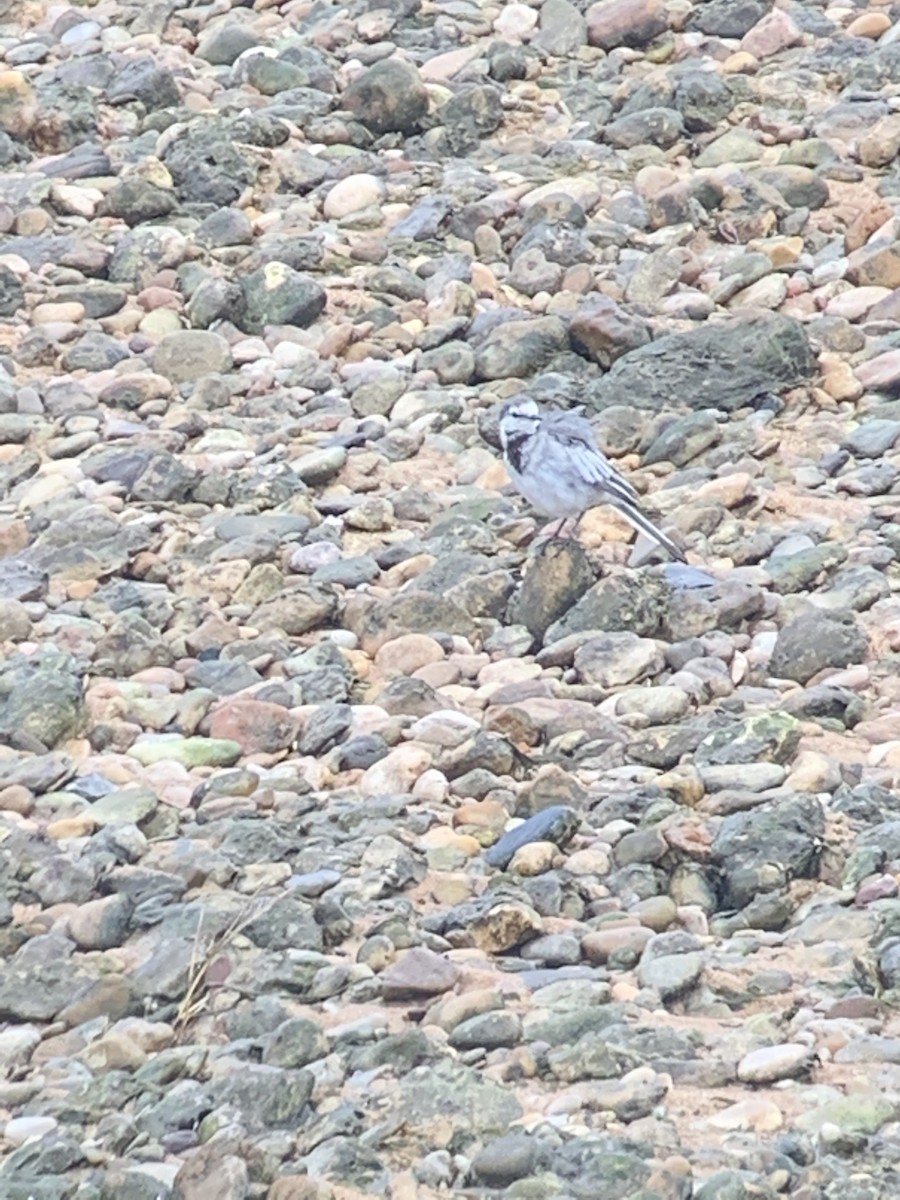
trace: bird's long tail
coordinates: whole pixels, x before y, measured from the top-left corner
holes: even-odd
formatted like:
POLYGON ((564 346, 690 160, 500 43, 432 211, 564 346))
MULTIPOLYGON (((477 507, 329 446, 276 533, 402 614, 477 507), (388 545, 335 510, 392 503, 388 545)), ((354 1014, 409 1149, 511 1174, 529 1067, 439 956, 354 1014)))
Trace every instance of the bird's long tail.
POLYGON ((649 537, 665 550, 675 561, 684 563, 687 561, 683 551, 647 517, 634 500, 617 495, 611 501, 612 505, 638 530, 649 537))

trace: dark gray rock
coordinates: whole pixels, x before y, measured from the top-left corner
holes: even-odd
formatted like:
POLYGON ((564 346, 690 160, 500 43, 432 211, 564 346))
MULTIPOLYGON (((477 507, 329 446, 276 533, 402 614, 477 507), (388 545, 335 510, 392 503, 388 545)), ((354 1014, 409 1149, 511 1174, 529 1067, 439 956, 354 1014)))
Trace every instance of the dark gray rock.
POLYGON ((554 1077, 566 1083, 573 1083, 582 1080, 618 1078, 641 1062, 640 1058, 631 1051, 609 1044, 605 1029, 585 1032, 579 1039, 570 1045, 553 1047, 547 1057, 547 1064, 554 1077))
POLYGON ((224 207, 212 213, 202 221, 196 232, 197 241, 212 248, 219 248, 225 246, 250 245, 253 240, 253 229, 249 219, 242 209, 232 207, 224 207))
POLYGON ((758 810, 728 816, 722 821, 713 843, 711 857, 721 904, 724 909, 742 908, 761 894, 784 889, 794 878, 816 878, 823 847, 825 820, 821 803, 814 797, 796 797, 779 801, 758 810))
POLYGON ((288 91, 305 87, 309 81, 308 73, 299 66, 279 58, 273 58, 267 55, 258 54, 248 57, 244 70, 248 83, 264 96, 275 96, 288 91))
POLYGON ((352 710, 348 704, 331 702, 324 704, 310 715, 297 740, 297 749, 300 755, 325 753, 344 739, 352 722, 352 710))
POLYGON ((194 329, 206 330, 215 322, 225 319, 235 320, 237 324, 243 321, 244 297, 239 284, 232 280, 214 276, 204 280, 194 289, 186 306, 186 313, 194 329))
MULTIPOLYGON (((565 56, 573 53, 587 43, 586 24, 581 10, 567 0, 545 0, 540 11, 539 30, 532 36, 531 43, 549 55, 565 56)), ((493 78, 499 78, 492 69, 493 78)))
POLYGON ((812 168, 800 165, 786 164, 753 171, 751 177, 774 189, 782 195, 786 203, 793 209, 807 208, 816 209, 827 203, 829 194, 827 181, 812 168))
POLYGON ((770 9, 770 4, 765 0, 709 0, 694 11, 689 18, 688 27, 719 38, 742 38, 770 9))
POLYGON ((544 645, 548 646, 570 634, 591 631, 627 631, 642 636, 655 636, 670 598, 669 589, 661 577, 622 572, 602 579, 592 586, 574 606, 548 628, 544 637, 544 645))
POLYGON ((148 285, 160 269, 171 267, 180 263, 184 250, 184 240, 168 226, 147 225, 138 227, 118 238, 107 266, 109 280, 118 284, 124 284, 137 291, 148 285))
POLYGON ((242 53, 260 44, 252 30, 236 22, 228 23, 226 17, 226 23, 218 25, 205 31, 201 37, 195 53, 196 56, 215 66, 231 65, 242 53))
POLYGON ((843 544, 835 541, 827 541, 811 545, 794 542, 795 550, 791 544, 792 540, 776 546, 765 564, 772 578, 774 590, 786 594, 809 590, 829 571, 846 561, 847 549, 843 544))
POLYGON ((720 441, 723 430, 712 412, 700 411, 671 421, 654 439, 642 455, 643 463, 649 465, 660 462, 670 462, 679 467, 683 467, 720 441))
POLYGON ((844 448, 857 457, 877 458, 889 451, 900 438, 900 421, 884 419, 875 419, 865 421, 847 435, 843 443, 844 448))
POLYGON ((126 289, 105 281, 86 281, 82 284, 70 284, 54 289, 50 298, 56 302, 76 301, 83 304, 86 318, 95 319, 109 316, 121 310, 129 296, 126 289))
POLYGON ((521 587, 510 603, 507 615, 509 624, 523 624, 536 639, 541 639, 551 624, 559 619, 580 599, 595 580, 595 574, 587 555, 576 542, 549 542, 530 564, 525 574, 521 587))
POLYGON ((751 619, 758 616, 765 610, 766 597, 762 589, 748 582, 726 578, 720 581, 713 581, 683 564, 669 563, 663 569, 663 577, 672 587, 670 601, 665 612, 662 633, 669 640, 675 641, 699 636, 711 630, 743 630, 751 619))
POLYGON ((544 368, 554 356, 568 346, 568 335, 564 322, 557 316, 548 316, 522 320, 518 319, 508 320, 494 328, 475 350, 475 367, 478 378, 485 380, 527 377, 544 368))
POLYGON ((487 1050, 511 1047, 518 1044, 522 1038, 522 1029, 520 1016, 510 1011, 496 1010, 491 1012, 481 1013, 461 1022, 455 1026, 450 1035, 450 1042, 456 1049, 465 1050, 483 1048, 487 1050))
POLYGON ((82 670, 73 658, 48 648, 38 655, 19 658, 12 656, 6 661, 0 674, 0 741, 20 745, 30 749, 50 749, 83 731, 87 718, 83 694, 82 670))
POLYGON ((16 274, 9 268, 5 266, 0 266, 0 316, 5 317, 14 316, 16 312, 24 303, 25 296, 24 287, 16 274))
POLYGON ((705 71, 693 71, 682 76, 675 89, 672 104, 682 115, 685 128, 692 133, 711 131, 728 116, 735 104, 735 97, 724 78, 716 73, 705 71))
POLYGON ((681 997, 698 983, 705 964, 706 957, 701 940, 681 930, 656 935, 649 940, 642 954, 638 970, 638 978, 641 984, 656 991, 665 1002, 681 997))
POLYGON ((0 560, 0 599, 20 601, 37 600, 45 595, 50 580, 46 569, 18 556, 11 556, 0 560))
POLYGON ((217 119, 197 118, 181 136, 168 145, 162 157, 173 178, 179 199, 189 202, 211 204, 221 208, 230 205, 239 198, 244 188, 255 179, 256 168, 249 156, 237 148, 233 131, 224 122, 217 119))
POLYGON ((9 959, 0 977, 0 1019, 16 1022, 23 1021, 50 1021, 92 982, 92 976, 72 960, 73 943, 54 934, 31 939, 9 959))
POLYGON ((177 207, 177 199, 171 191, 139 178, 132 178, 118 181, 106 194, 103 207, 106 214, 123 219, 131 226, 169 216, 177 207))
POLYGON ((194 1079, 175 1080, 155 1102, 139 1104, 135 1122, 137 1128, 152 1137, 159 1138, 175 1130, 192 1128, 212 1109, 213 1103, 209 1090, 194 1079))
MULTIPOLYGON (((759 1172, 747 1170, 722 1170, 705 1179, 694 1194, 696 1200, 778 1200, 778 1193, 759 1172)), ((843 1186, 840 1194, 847 1194, 843 1186)))
POLYGON ((66 1133, 55 1130, 39 1138, 31 1139, 17 1149, 5 1160, 2 1169, 4 1195, 7 1181, 12 1185, 18 1178, 27 1185, 30 1180, 39 1181, 48 1177, 59 1177, 85 1162, 85 1155, 77 1139, 66 1133))
POLYGON ((672 406, 673 398, 693 409, 715 408, 730 411, 752 405, 775 390, 797 384, 813 376, 817 362, 802 323, 779 313, 743 317, 660 338, 619 358, 604 377, 586 388, 585 397, 590 406, 601 409, 626 397, 637 408, 664 411, 672 406))
POLYGON ((622 116, 607 124, 604 130, 604 138, 612 145, 621 149, 630 149, 639 145, 654 145, 664 149, 672 147, 684 134, 684 124, 680 113, 675 109, 657 107, 645 109, 622 116))
POLYGON ((283 1068, 297 1069, 326 1056, 328 1050, 328 1042, 321 1028, 315 1021, 304 1018, 290 1018, 279 1025, 267 1039, 263 1054, 263 1062, 267 1065, 283 1068))
POLYGON ((496 130, 502 121, 503 113, 500 89, 492 85, 476 84, 464 88, 440 108, 440 118, 444 126, 444 137, 447 149, 453 155, 463 157, 477 149, 485 138, 496 130))
POLYGON ((311 906, 299 896, 288 894, 279 898, 269 906, 245 928, 244 932, 256 945, 270 949, 300 949, 317 951, 322 949, 322 933, 315 920, 311 906))
POLYGON ((732 765, 765 762, 785 763, 790 761, 796 751, 802 732, 800 723, 793 717, 783 713, 763 713, 749 715, 710 733, 696 748, 696 762, 705 765, 732 765))
POLYGON ((506 1133, 510 1125, 521 1116, 522 1110, 518 1101, 509 1090, 471 1068, 449 1060, 442 1060, 433 1066, 419 1066, 401 1078, 391 1094, 391 1109, 414 1125, 441 1117, 452 1121, 455 1128, 466 1130, 470 1136, 488 1136, 506 1133))
POLYGON ((282 263, 270 262, 267 266, 240 279, 244 302, 244 311, 238 317, 242 328, 249 333, 261 333, 267 325, 293 325, 305 328, 312 324, 325 308, 326 296, 324 289, 314 279, 282 263))
POLYGON ((60 69, 57 80, 45 82, 39 93, 40 119, 33 122, 27 132, 27 141, 42 154, 61 154, 78 148, 80 144, 96 140, 98 129, 96 96, 98 88, 102 88, 105 83, 95 80, 89 85, 76 80, 68 81, 61 77, 65 71, 60 69))
POLYGON ((868 640, 864 631, 849 614, 812 610, 791 621, 780 630, 769 664, 769 670, 772 675, 805 683, 824 668, 841 668, 864 661, 868 648, 868 640))
POLYGON ((506 868, 518 849, 534 841, 551 841, 560 846, 565 845, 577 832, 580 822, 578 814, 571 808, 560 804, 542 810, 502 836, 484 855, 485 860, 492 866, 502 870, 506 868))
POLYGON ((532 1136, 519 1132, 513 1132, 491 1141, 476 1154, 472 1162, 472 1170, 483 1183, 491 1188, 505 1187, 533 1171, 538 1157, 539 1144, 532 1136))
POLYGON ((91 331, 81 337, 63 353, 61 363, 65 370, 70 371, 84 370, 90 372, 97 372, 105 370, 128 358, 129 352, 127 345, 112 336, 98 332, 91 331))
POLYGON ((184 330, 164 336, 155 348, 153 359, 153 369, 176 385, 197 380, 207 375, 227 372, 232 366, 231 352, 227 342, 221 335, 203 330, 184 330))
POLYGON ((106 99, 109 104, 116 105, 138 101, 148 110, 179 106, 180 94, 172 72, 158 65, 152 57, 142 57, 128 60, 115 76, 106 89, 106 99))
POLYGON ((428 93, 414 65, 399 58, 389 58, 377 63, 363 72, 352 81, 343 94, 342 105, 356 117, 376 136, 392 132, 411 134, 417 131, 428 110, 428 93))

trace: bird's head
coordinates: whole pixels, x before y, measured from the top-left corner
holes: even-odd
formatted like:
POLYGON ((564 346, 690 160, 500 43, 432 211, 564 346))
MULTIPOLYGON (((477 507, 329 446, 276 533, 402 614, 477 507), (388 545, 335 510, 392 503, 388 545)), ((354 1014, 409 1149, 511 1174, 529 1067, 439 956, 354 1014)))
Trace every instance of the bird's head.
POLYGON ((501 444, 505 451, 508 443, 520 436, 534 434, 541 422, 541 412, 535 401, 524 395, 519 395, 507 402, 501 411, 499 422, 499 433, 501 444))

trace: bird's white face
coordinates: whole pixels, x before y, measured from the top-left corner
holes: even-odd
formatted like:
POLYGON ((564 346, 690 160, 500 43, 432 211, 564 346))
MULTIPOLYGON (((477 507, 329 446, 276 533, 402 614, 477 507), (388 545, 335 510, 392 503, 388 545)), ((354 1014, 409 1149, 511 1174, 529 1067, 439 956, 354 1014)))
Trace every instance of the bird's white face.
POLYGON ((499 434, 502 446, 505 452, 510 443, 534 434, 540 425, 541 417, 539 406, 528 397, 520 396, 509 401, 502 409, 499 424, 499 434))

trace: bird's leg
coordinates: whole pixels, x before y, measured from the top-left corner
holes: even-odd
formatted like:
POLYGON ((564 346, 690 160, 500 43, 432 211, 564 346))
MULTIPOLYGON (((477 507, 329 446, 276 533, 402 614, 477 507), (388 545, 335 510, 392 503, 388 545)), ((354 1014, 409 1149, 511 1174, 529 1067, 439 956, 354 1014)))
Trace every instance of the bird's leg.
POLYGON ((565 543, 577 542, 578 538, 578 531, 583 513, 578 516, 570 530, 569 529, 563 537, 562 531, 563 527, 567 524, 570 518, 563 518, 558 527, 555 538, 565 543))
POLYGON ((567 518, 561 518, 559 521, 544 528, 535 539, 535 545, 546 546, 559 539, 560 531, 567 518))

